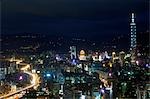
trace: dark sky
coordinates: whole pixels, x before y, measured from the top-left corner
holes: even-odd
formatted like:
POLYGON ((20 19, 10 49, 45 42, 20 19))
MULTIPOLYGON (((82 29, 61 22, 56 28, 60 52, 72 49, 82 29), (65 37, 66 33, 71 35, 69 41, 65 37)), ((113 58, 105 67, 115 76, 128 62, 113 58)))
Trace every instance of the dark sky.
POLYGON ((129 24, 130 20, 129 19, 129 15, 132 11, 136 13, 137 29, 138 32, 146 31, 148 28, 148 1, 150 0, 2 0, 2 8, 1 6, 2 12, 2 25, 1 29, 2 34, 30 33, 37 33, 56 34, 60 34, 70 36, 77 36, 94 37, 98 37, 110 35, 123 34, 129 34, 129 24))

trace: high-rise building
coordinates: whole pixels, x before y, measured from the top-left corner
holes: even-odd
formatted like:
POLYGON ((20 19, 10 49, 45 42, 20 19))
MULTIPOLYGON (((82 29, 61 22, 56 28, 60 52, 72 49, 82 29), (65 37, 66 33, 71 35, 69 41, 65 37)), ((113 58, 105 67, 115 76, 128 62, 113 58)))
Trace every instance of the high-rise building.
POLYGON ((116 53, 114 52, 112 52, 112 62, 114 63, 116 55, 116 53))
POLYGON ((136 55, 136 48, 137 44, 136 37, 136 26, 135 19, 135 15, 133 12, 131 15, 131 21, 130 26, 131 32, 130 30, 131 34, 131 43, 130 47, 131 55, 131 63, 135 64, 133 63, 135 63, 136 55))
POLYGON ((86 55, 84 50, 82 50, 80 51, 79 60, 86 60, 86 55))
POLYGON ((123 66, 124 62, 125 64, 125 58, 124 60, 125 54, 125 53, 126 52, 122 51, 119 53, 119 58, 121 66, 123 66))
POLYGON ((135 15, 136 14, 132 13, 130 26, 131 32, 131 46, 130 44, 131 50, 132 50, 136 48, 136 43, 137 45, 136 38, 136 26, 135 19, 135 15))
POLYGON ((71 45, 70 50, 71 59, 76 59, 77 57, 77 55, 76 46, 72 46, 71 45))

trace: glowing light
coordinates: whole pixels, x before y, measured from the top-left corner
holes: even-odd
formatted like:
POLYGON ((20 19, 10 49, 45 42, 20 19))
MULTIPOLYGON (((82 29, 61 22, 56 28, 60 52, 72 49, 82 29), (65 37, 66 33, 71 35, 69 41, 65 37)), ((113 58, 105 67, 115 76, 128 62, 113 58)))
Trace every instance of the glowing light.
POLYGON ((16 62, 16 64, 19 64, 21 62, 16 62))
POLYGON ((117 53, 113 52, 111 53, 114 55, 117 53))
POLYGON ((100 92, 105 93, 105 90, 103 89, 100 90, 102 91, 100 92))
POLYGON ((136 61, 136 64, 139 65, 139 61, 136 61))
POLYGON ((101 54, 99 57, 99 61, 102 61, 103 60, 101 54))
POLYGON ((131 73, 132 72, 128 72, 129 76, 131 73))
POLYGON ((110 63, 110 67, 112 67, 112 63, 110 63))
POLYGON ((81 99, 86 99, 84 94, 83 96, 82 94, 81 99))
POLYGON ((75 59, 73 59, 72 62, 73 65, 76 65, 77 64, 75 59))
POLYGON ((150 65, 148 64, 145 65, 147 66, 145 67, 150 68, 150 65))
POLYGON ((36 70, 34 69, 33 68, 32 73, 36 73, 36 70))
POLYGON ((150 65, 146 64, 146 68, 147 67, 150 65))
POLYGON ((100 85, 100 88, 102 88, 102 85, 100 85))
POLYGON ((40 71, 37 71, 37 73, 40 73, 40 71))
POLYGON ((105 67, 105 64, 103 64, 103 67, 105 67))
POLYGON ((50 74, 46 74, 47 77, 50 77, 52 75, 50 74))
POLYGON ((109 72, 109 76, 112 76, 111 72, 110 74, 109 72))
POLYGON ((19 80, 22 80, 24 78, 21 76, 20 75, 19 80))

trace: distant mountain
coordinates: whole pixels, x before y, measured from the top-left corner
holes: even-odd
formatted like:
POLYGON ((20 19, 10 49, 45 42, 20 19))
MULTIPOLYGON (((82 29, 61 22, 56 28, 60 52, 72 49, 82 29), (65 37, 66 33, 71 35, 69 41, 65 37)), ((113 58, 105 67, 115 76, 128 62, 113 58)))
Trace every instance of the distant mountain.
MULTIPOLYGON (((90 39, 82 37, 73 37, 60 35, 54 34, 56 35, 49 35, 34 33, 24 33, 26 34, 6 35, 1 35, 1 47, 2 51, 8 51, 12 50, 18 52, 23 52, 21 51, 27 52, 25 51, 35 52, 39 52, 49 50, 53 50, 61 52, 67 52, 69 51, 69 47, 75 45, 73 46, 77 46, 78 51, 82 49, 93 50, 98 50, 103 51, 108 50, 106 51, 119 50, 117 51, 123 50, 127 51, 130 47, 130 35, 116 35, 116 37, 110 38, 111 37, 106 38, 104 37, 105 40, 97 40, 96 38, 90 39)), ((147 46, 149 41, 149 32, 144 32, 146 33, 137 33, 137 43, 139 48, 144 47, 142 46, 147 46)))

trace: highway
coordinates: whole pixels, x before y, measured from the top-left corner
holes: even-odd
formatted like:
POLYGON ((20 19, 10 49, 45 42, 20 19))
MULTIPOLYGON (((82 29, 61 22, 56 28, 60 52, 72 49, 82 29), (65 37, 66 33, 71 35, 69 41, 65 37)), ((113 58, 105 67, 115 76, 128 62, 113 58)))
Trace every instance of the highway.
POLYGON ((28 68, 30 68, 30 64, 22 63, 21 62, 23 61, 21 60, 17 60, 13 59, 15 60, 10 59, 10 61, 16 61, 16 64, 23 64, 26 65, 22 68, 21 69, 23 72, 31 76, 32 80, 31 79, 31 84, 28 86, 19 90, 17 90, 14 92, 12 92, 3 96, 0 97, 0 99, 7 99, 5 98, 10 99, 14 99, 14 97, 13 96, 19 97, 15 95, 19 93, 20 93, 28 89, 37 87, 38 86, 40 81, 39 82, 40 78, 36 73, 30 73, 32 72, 28 71, 28 68))

